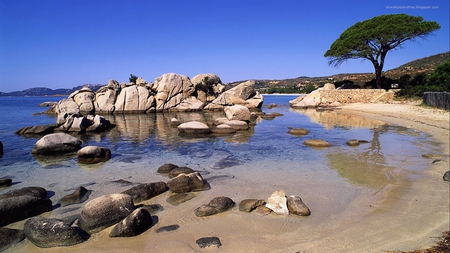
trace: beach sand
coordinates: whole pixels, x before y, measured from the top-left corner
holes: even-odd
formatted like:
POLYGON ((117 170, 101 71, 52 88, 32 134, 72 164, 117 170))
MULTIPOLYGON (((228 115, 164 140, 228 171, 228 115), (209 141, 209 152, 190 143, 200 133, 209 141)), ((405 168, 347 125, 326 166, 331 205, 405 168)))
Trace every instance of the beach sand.
MULTIPOLYGON (((166 204, 167 193, 149 200, 146 204, 160 204, 165 207, 164 211, 156 214, 158 219, 152 228, 139 236, 128 238, 108 238, 110 228, 94 235, 85 243, 65 248, 40 249, 28 242, 10 249, 15 252, 184 252, 325 252, 384 252, 390 250, 399 250, 404 251, 427 248, 434 245, 443 231, 449 230, 449 183, 444 181, 442 176, 449 168, 449 112, 421 107, 411 104, 350 104, 339 107, 334 111, 341 114, 358 115, 400 126, 411 128, 430 134, 430 142, 440 146, 435 148, 443 155, 439 162, 432 163, 433 159, 427 159, 419 155, 398 157, 403 160, 401 168, 386 168, 389 182, 381 187, 364 187, 334 180, 335 175, 317 177, 315 173, 308 174, 303 171, 282 170, 293 164, 266 160, 257 165, 277 169, 268 171, 263 180, 256 182, 251 176, 258 172, 257 168, 247 168, 256 172, 237 176, 231 180, 226 177, 208 181, 212 186, 210 190, 197 193, 194 199, 172 208, 166 204), (206 203, 214 197, 226 195, 238 203, 245 198, 268 198, 272 192, 282 187, 288 195, 293 194, 301 196, 312 212, 311 216, 303 217, 292 215, 287 216, 272 214, 265 216, 241 212, 235 207, 231 211, 209 217, 196 217, 192 211, 201 203, 206 203), (198 238, 217 236, 223 245, 219 248, 199 248, 195 242, 198 238), (175 224, 181 226, 177 231, 156 233, 157 228, 175 224), (416 164, 427 164, 418 170, 416 164)), ((164 179, 155 177, 155 181, 164 179)), ((331 170, 329 174, 337 173, 331 170)), ((222 173, 228 173, 226 169, 222 173)))

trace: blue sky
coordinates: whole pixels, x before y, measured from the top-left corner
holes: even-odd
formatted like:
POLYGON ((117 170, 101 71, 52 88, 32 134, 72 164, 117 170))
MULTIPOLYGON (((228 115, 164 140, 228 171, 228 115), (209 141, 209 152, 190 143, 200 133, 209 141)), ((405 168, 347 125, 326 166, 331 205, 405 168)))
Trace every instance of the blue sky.
POLYGON ((109 79, 115 79, 120 82, 127 82, 131 73, 152 82, 162 74, 172 72, 192 77, 201 73, 216 73, 224 83, 250 79, 283 79, 304 76, 327 76, 340 73, 362 73, 373 72, 373 67, 369 61, 351 60, 336 68, 328 65, 324 54, 343 31, 355 23, 383 14, 403 13, 423 17, 428 21, 436 21, 441 25, 441 29, 425 40, 404 43, 404 48, 388 53, 384 70, 388 70, 415 59, 449 51, 449 0, 368 1, 278 0, 114 0, 0 0, 0 91, 9 92, 33 87, 68 88, 85 84, 106 84, 109 79), (418 6, 435 6, 428 10, 418 6))

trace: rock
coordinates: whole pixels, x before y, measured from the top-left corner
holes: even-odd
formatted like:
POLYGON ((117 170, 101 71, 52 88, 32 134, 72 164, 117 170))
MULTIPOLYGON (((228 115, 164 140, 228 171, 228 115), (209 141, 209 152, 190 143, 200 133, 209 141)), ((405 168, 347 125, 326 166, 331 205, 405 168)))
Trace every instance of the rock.
POLYGON ((249 127, 247 123, 248 122, 236 120, 232 120, 227 122, 226 123, 226 124, 233 128, 233 129, 237 131, 242 130, 248 130, 249 127))
POLYGON ((5 193, 0 195, 0 200, 3 199, 14 197, 25 196, 30 196, 38 198, 45 199, 47 196, 47 192, 44 188, 40 187, 25 187, 19 189, 11 190, 5 193))
POLYGON ((241 201, 239 205, 239 210, 242 211, 246 212, 250 212, 256 208, 257 207, 265 204, 265 201, 261 199, 245 199, 241 201))
POLYGON ((254 212, 260 215, 265 216, 271 213, 272 211, 272 210, 263 205, 261 206, 256 207, 254 212))
POLYGON ((196 209, 195 210, 194 212, 197 217, 201 217, 210 216, 219 213, 227 211, 232 208, 235 204, 233 200, 227 197, 217 197, 213 199, 207 204, 202 205, 196 209))
POLYGON ((94 113, 95 109, 93 101, 94 101, 95 95, 89 88, 85 87, 73 93, 68 97, 70 98, 72 97, 75 102, 78 106, 79 107, 79 111, 85 113, 90 114, 94 113))
POLYGON ((448 172, 445 172, 443 176, 443 180, 446 181, 450 182, 450 171, 446 171, 448 172))
POLYGON ((161 227, 155 230, 157 231, 154 232, 159 233, 164 232, 168 232, 177 230, 180 226, 176 224, 172 225, 170 225, 161 227))
POLYGON ((444 157, 443 155, 439 154, 423 154, 422 156, 423 158, 432 159, 439 159, 444 157))
POLYGON ((254 80, 250 80, 242 83, 231 89, 224 92, 217 97, 211 104, 215 104, 225 106, 229 106, 237 104, 245 104, 246 102, 245 100, 249 99, 256 94, 255 89, 255 82, 254 80))
POLYGON ((5 179, 0 179, 0 187, 11 186, 12 184, 12 179, 10 178, 3 178, 5 179))
POLYGON ((114 80, 110 80, 110 82, 108 82, 108 85, 103 87, 98 90, 97 91, 95 97, 94 105, 96 113, 113 113, 115 110, 115 103, 117 94, 118 84, 116 84, 112 81, 118 82, 114 80), (110 84, 111 81, 111 86, 110 84))
POLYGON ((64 114, 76 114, 80 113, 79 107, 77 103, 72 99, 68 98, 69 99, 63 99, 59 101, 55 108, 57 115, 64 114))
POLYGON ((222 134, 229 134, 236 133, 236 130, 234 128, 227 124, 222 124, 215 126, 212 130, 213 133, 222 134))
POLYGON ((15 134, 22 135, 44 135, 48 134, 53 133, 56 128, 60 126, 57 124, 49 124, 47 125, 40 125, 36 126, 24 127, 16 131, 15 134))
POLYGON ((176 107, 169 109, 172 111, 186 111, 184 112, 191 111, 199 111, 203 109, 205 105, 205 103, 193 96, 189 96, 181 101, 176 107))
POLYGON ((179 193, 169 196, 166 201, 171 204, 171 205, 176 206, 189 200, 195 197, 196 195, 192 193, 179 193))
POLYGON ((4 153, 3 144, 0 140, 0 157, 3 156, 4 153))
POLYGON ((127 194, 131 196, 133 200, 134 203, 143 202, 141 201, 147 200, 158 195, 167 191, 167 186, 165 182, 159 181, 161 182, 156 182, 140 184, 122 192, 123 194, 127 194))
POLYGON ((174 118, 172 118, 170 122, 170 125, 173 127, 178 127, 181 123, 178 119, 174 118))
POLYGON ((115 113, 123 113, 144 112, 148 111, 151 108, 155 106, 155 101, 154 97, 151 93, 150 90, 145 87, 133 85, 123 88, 117 96, 117 99, 115 103, 115 113))
POLYGON ((178 167, 179 166, 169 163, 163 165, 158 168, 157 172, 163 174, 167 174, 172 170, 178 167))
POLYGON ((205 187, 205 183, 202 177, 199 172, 192 172, 194 173, 186 174, 180 174, 177 176, 171 179, 167 182, 167 185, 172 192, 176 193, 180 193, 194 191, 199 191, 204 189, 205 187))
POLYGON ((190 121, 192 122, 183 123, 178 126, 178 130, 182 133, 193 134, 207 134, 211 132, 210 128, 205 124, 201 122, 195 121, 190 121))
POLYGON ((90 234, 98 232, 108 227, 117 223, 126 217, 135 210, 135 207, 132 200, 131 196, 127 194, 111 194, 109 195, 105 195, 94 199, 85 204, 81 212, 80 216, 78 220, 78 224, 81 229, 90 234))
POLYGON ((24 227, 24 233, 27 239, 31 241, 35 245, 39 247, 44 248, 67 246, 75 245, 81 243, 85 241, 76 231, 75 229, 70 226, 66 224, 61 220, 52 218, 48 219, 43 217, 38 216, 29 219, 25 222, 24 227))
POLYGON ((13 245, 22 241, 26 238, 22 230, 6 228, 0 228, 0 252, 5 250, 7 249, 13 245))
MULTIPOLYGON (((207 85, 211 85, 212 87, 218 84, 222 84, 222 82, 220 78, 215 74, 209 73, 205 74, 199 74, 195 76, 191 79, 191 81, 195 86, 199 84, 207 85)), ((220 93, 220 91, 215 92, 218 93, 220 93)))
POLYGON ((211 247, 214 246, 218 248, 222 245, 219 238, 217 237, 204 237, 197 240, 196 241, 197 245, 201 248, 211 247))
POLYGON ((81 147, 82 141, 68 134, 64 133, 54 133, 46 135, 36 142, 36 143, 32 150, 32 154, 53 154, 60 153, 73 152, 79 150, 81 147))
POLYGON ((325 83, 323 87, 323 90, 332 90, 336 89, 334 84, 330 83, 325 83))
POLYGON ((290 195, 287 199, 287 205, 290 213, 295 214, 301 216, 309 216, 311 213, 309 208, 305 205, 300 197, 295 195, 290 195))
POLYGON ((86 187, 80 186, 72 193, 61 198, 59 202, 62 205, 60 206, 65 206, 73 204, 81 203, 85 201, 89 195, 90 191, 85 188, 86 187))
POLYGON ((266 207, 270 209, 274 212, 278 214, 286 215, 290 214, 287 206, 287 199, 285 195, 285 191, 283 190, 277 190, 270 196, 267 202, 266 207))
POLYGON ((250 111, 247 107, 240 105, 234 105, 232 106, 226 106, 224 109, 224 111, 228 120, 250 121, 250 111))
POLYGON ((86 132, 100 132, 115 127, 115 125, 113 124, 108 120, 102 116, 97 115, 93 116, 94 115, 89 115, 85 117, 90 121, 91 124, 86 128, 86 132))
POLYGON ((167 110, 177 107, 182 101, 192 95, 195 91, 195 87, 187 76, 185 76, 173 73, 168 73, 156 78, 151 90, 157 91, 155 96, 156 102, 156 111, 160 111, 167 110))
POLYGON ((244 105, 250 109, 259 108, 263 107, 262 106, 264 101, 264 97, 258 92, 255 93, 257 94, 253 96, 253 97, 246 100, 247 104, 244 105))
POLYGON ((135 210, 113 228, 108 237, 130 237, 138 235, 144 232, 152 226, 153 222, 150 214, 147 210, 142 208, 139 208, 135 210))
POLYGON ((270 106, 269 104, 267 108, 270 109, 278 107, 277 106, 277 104, 273 103, 270 104, 270 106))
POLYGON ((313 147, 330 147, 331 145, 331 144, 323 140, 317 139, 307 139, 309 140, 305 140, 304 143, 305 145, 313 147))
POLYGON ((88 146, 81 148, 77 153, 78 159, 78 163, 85 164, 91 164, 95 163, 104 162, 110 159, 111 157, 111 152, 108 148, 93 146, 88 146))
POLYGON ((54 130, 58 131, 83 133, 86 132, 98 132, 106 130, 115 126, 108 120, 101 116, 97 115, 93 116, 93 115, 84 116, 81 114, 74 114, 70 115, 66 115, 64 123, 54 130))
POLYGON ((356 139, 351 139, 349 140, 345 143, 349 146, 359 146, 360 142, 356 139))
POLYGON ((305 135, 309 134, 310 131, 304 128, 292 128, 294 129, 290 129, 288 133, 292 135, 305 135))
POLYGON ((195 172, 194 170, 188 167, 178 167, 173 169, 168 173, 169 178, 173 178, 179 175, 180 174, 189 174, 195 172))
POLYGON ((45 199, 33 196, 26 195, 22 196, 12 197, 0 199, 0 227, 31 217, 41 214, 48 211, 52 211, 52 203, 50 199, 45 199))

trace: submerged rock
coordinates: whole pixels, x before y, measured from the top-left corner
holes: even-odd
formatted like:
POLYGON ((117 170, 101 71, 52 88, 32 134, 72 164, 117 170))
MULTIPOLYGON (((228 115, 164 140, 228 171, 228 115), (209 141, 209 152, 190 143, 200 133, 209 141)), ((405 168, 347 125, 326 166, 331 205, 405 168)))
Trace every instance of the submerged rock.
POLYGON ((194 212, 196 216, 201 217, 210 216, 219 213, 227 211, 232 208, 235 204, 233 200, 227 197, 217 197, 213 199, 207 204, 202 205, 196 209, 195 210, 194 212))
POLYGON ((156 228, 156 233, 167 232, 173 231, 177 230, 180 226, 176 224, 172 225, 170 225, 161 227, 157 229, 156 228))
POLYGON ((84 202, 87 198, 90 192, 89 190, 88 190, 84 187, 80 186, 72 193, 61 198, 59 202, 62 205, 60 206, 65 206, 73 204, 80 203, 84 202))
POLYGON ((179 167, 172 169, 169 173, 169 178, 173 178, 179 175, 180 174, 189 174, 195 172, 194 170, 188 167, 179 167))
POLYGON ((172 205, 174 205, 175 206, 185 202, 195 197, 196 195, 192 193, 177 193, 179 194, 170 195, 172 196, 168 197, 166 201, 172 205))
POLYGON ((349 146, 358 146, 360 144, 359 140, 355 139, 351 139, 349 140, 345 143, 349 146))
POLYGON ((11 186, 12 184, 12 179, 10 178, 3 178, 5 179, 0 179, 0 187, 11 186))
POLYGON ((313 147, 330 147, 331 145, 331 144, 323 140, 317 139, 307 139, 309 140, 305 140, 304 143, 305 145, 313 147))
POLYGON ((310 131, 304 128, 292 128, 294 129, 290 129, 288 133, 292 135, 307 135, 310 131))
POLYGON ((78 162, 82 164, 91 164, 95 163, 104 162, 110 159, 111 157, 111 152, 108 148, 93 146, 88 146, 81 148, 77 153, 78 158, 78 162))
POLYGON ((199 191, 204 189, 205 187, 205 183, 202 177, 199 172, 193 172, 195 173, 185 174, 180 174, 177 176, 171 179, 167 182, 167 185, 172 192, 179 193, 194 191, 199 191))
POLYGON ((142 201, 147 200, 158 195, 167 191, 167 186, 165 182, 161 181, 160 182, 156 182, 140 184, 122 192, 123 194, 127 194, 131 196, 134 202, 137 203, 142 201))

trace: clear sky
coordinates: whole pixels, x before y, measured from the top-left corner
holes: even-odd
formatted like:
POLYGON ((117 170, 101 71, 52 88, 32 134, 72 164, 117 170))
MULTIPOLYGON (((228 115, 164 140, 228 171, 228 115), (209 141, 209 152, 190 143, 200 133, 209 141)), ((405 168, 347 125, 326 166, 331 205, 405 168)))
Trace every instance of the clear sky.
POLYGON ((33 87, 66 88, 87 84, 106 84, 110 78, 125 83, 131 73, 150 82, 163 74, 172 72, 192 77, 201 73, 216 73, 224 83, 250 79, 283 79, 304 76, 327 76, 340 73, 362 73, 373 72, 373 66, 369 61, 351 60, 336 68, 329 66, 323 55, 344 30, 356 23, 383 14, 405 13, 410 15, 421 16, 428 21, 436 21, 441 25, 441 29, 425 40, 404 43, 404 48, 388 53, 384 70, 388 70, 415 59, 449 51, 449 0, 337 1, 311 0, 66 0, 0 0, 0 91, 7 92, 21 90, 33 87))

